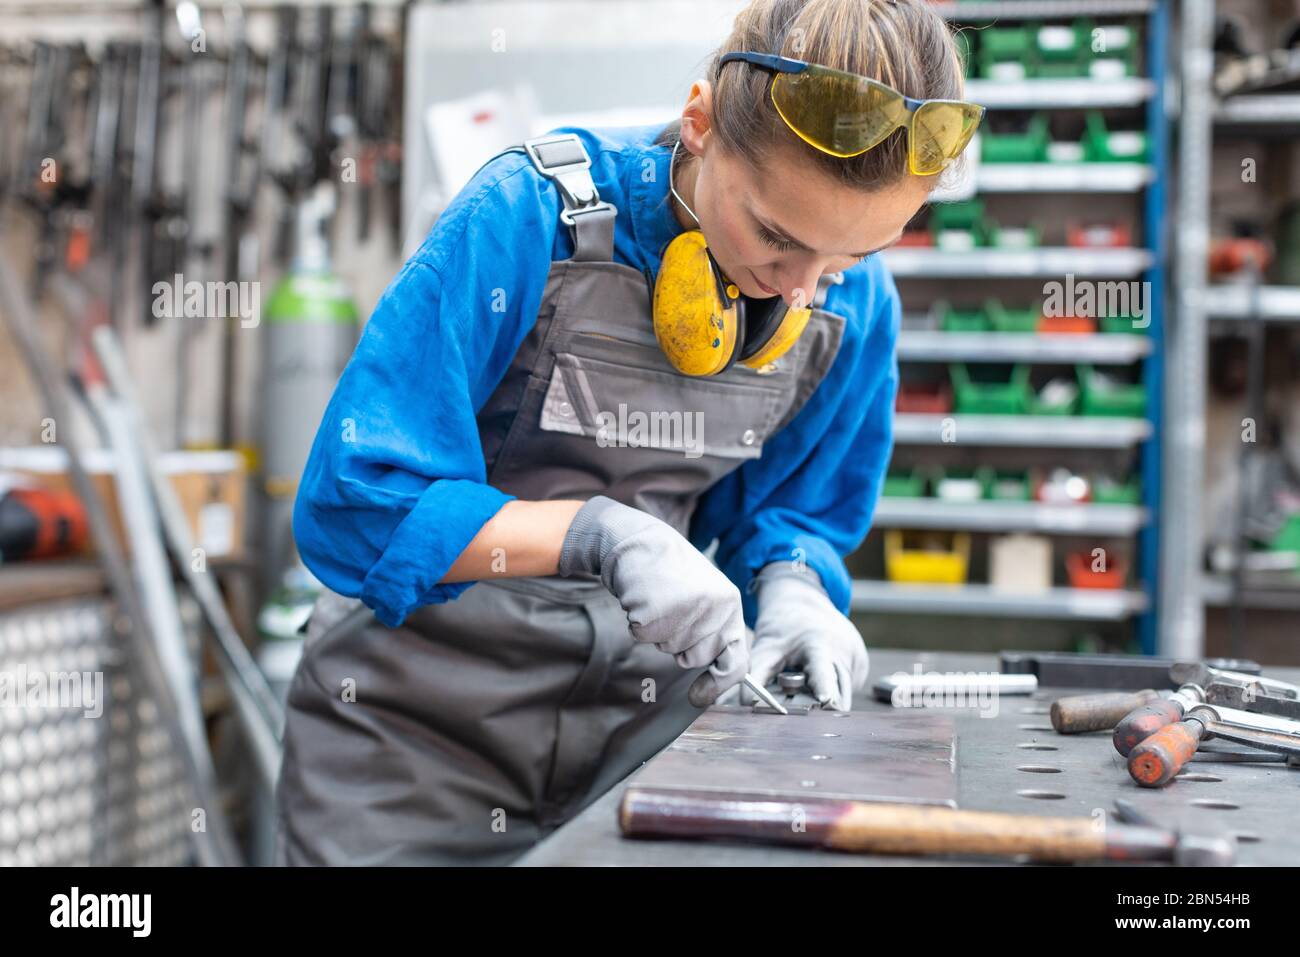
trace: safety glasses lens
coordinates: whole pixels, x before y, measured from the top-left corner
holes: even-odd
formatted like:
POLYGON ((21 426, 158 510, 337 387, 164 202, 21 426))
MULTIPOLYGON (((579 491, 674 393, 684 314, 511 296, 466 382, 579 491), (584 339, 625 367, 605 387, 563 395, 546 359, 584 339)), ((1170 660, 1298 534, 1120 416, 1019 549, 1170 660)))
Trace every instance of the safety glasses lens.
POLYGON ((913 118, 910 152, 912 171, 918 175, 931 175, 939 172, 966 147, 978 126, 983 110, 974 104, 933 101, 922 104, 917 110, 913 118))
POLYGON ((904 121, 905 105, 901 95, 865 79, 833 71, 809 70, 798 74, 782 73, 773 80, 772 99, 780 115, 795 132, 815 147, 840 157, 857 155, 876 145, 904 121))

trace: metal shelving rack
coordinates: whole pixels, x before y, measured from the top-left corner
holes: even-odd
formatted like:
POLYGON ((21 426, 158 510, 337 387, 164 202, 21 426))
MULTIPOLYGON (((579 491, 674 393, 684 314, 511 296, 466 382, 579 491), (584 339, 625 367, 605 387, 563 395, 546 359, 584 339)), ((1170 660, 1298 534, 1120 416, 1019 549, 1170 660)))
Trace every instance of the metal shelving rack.
POLYGON ((1149 397, 1149 415, 1146 419, 895 414, 895 443, 900 446, 942 444, 944 422, 955 420, 964 445, 1053 449, 1138 449, 1144 499, 1140 505, 1055 506, 1031 502, 959 502, 881 497, 874 520, 875 527, 1118 537, 1137 536, 1139 589, 1108 591, 1057 587, 1036 595, 1002 591, 988 585, 926 586, 869 580, 854 581, 852 607, 861 611, 1096 621, 1136 620, 1144 651, 1155 651, 1156 558, 1154 517, 1160 513, 1161 451, 1157 442, 1163 381, 1164 183, 1161 173, 1166 147, 1163 81, 1169 31, 1168 0, 1018 0, 1014 2, 968 2, 935 4, 948 19, 969 23, 1084 17, 1104 18, 1143 17, 1149 76, 1111 80, 1029 79, 1013 83, 973 79, 966 84, 969 97, 993 109, 1144 108, 1151 155, 1148 163, 981 164, 974 177, 978 194, 1141 194, 1145 247, 1091 250, 1070 248, 943 250, 895 247, 883 254, 895 277, 991 280, 1060 277, 1069 272, 1092 279, 1141 278, 1151 283, 1149 335, 1074 335, 953 333, 904 328, 897 345, 900 362, 1009 362, 1123 364, 1141 362, 1149 397))
MULTIPOLYGON (((1202 521, 1208 368, 1207 343, 1211 320, 1242 320, 1256 314, 1261 321, 1300 322, 1300 287, 1262 286, 1255 304, 1248 288, 1208 283, 1208 265, 1213 141, 1215 135, 1272 134, 1300 130, 1300 93, 1243 94, 1218 101, 1213 92, 1213 46, 1216 0, 1185 0, 1181 7, 1179 48, 1181 97, 1175 273, 1178 295, 1176 318, 1170 327, 1167 351, 1169 421, 1177 426, 1166 431, 1165 449, 1169 478, 1161 510, 1160 614, 1162 625, 1162 653, 1199 657, 1205 653, 1205 606, 1224 606, 1231 602, 1231 587, 1226 578, 1203 572, 1204 530, 1202 521)), ((1249 589, 1242 598, 1251 607, 1300 610, 1300 589, 1249 589)))

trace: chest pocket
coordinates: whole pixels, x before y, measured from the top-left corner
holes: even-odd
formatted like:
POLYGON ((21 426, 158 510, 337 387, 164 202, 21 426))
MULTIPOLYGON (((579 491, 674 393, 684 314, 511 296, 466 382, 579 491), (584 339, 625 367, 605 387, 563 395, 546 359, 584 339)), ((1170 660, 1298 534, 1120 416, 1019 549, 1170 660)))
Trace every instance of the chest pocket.
POLYGON ((795 394, 780 383, 754 384, 688 378, 672 372, 565 351, 557 353, 541 406, 538 426, 543 431, 586 436, 600 448, 651 449, 688 458, 712 457, 737 460, 756 458, 795 394))

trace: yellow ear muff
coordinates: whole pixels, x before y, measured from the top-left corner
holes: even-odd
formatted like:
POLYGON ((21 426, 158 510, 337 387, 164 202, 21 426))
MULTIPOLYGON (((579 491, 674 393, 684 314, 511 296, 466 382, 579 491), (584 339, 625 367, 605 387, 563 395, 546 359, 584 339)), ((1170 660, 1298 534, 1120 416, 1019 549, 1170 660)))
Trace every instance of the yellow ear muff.
POLYGON ((788 351, 796 342, 810 320, 811 310, 807 308, 789 309, 777 329, 764 345, 751 357, 740 362, 744 366, 757 369, 777 359, 788 351))
POLYGON ((653 328, 660 347, 674 368, 686 375, 699 376, 713 375, 727 367, 737 347, 737 301, 740 291, 732 284, 722 285, 709 256, 703 233, 699 230, 690 230, 675 237, 665 250, 653 295, 653 328))

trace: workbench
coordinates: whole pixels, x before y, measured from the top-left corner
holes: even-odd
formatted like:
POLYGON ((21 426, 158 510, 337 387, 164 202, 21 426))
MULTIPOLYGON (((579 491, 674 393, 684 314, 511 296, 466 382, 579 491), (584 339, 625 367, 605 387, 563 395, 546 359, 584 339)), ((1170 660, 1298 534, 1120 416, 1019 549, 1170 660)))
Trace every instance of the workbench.
MULTIPOLYGON (((1047 713, 1053 698, 1092 689, 1041 688, 1032 696, 1001 696, 996 716, 981 716, 977 709, 939 709, 955 719, 959 808, 974 810, 1085 817, 1104 810, 1111 821, 1115 797, 1130 798, 1140 810, 1172 826, 1219 828, 1237 837, 1238 865, 1300 866, 1300 771, 1279 763, 1211 763, 1198 755, 1181 777, 1162 789, 1139 788, 1129 777, 1125 760, 1114 749, 1109 731, 1066 736, 1054 732, 1047 713)), ((618 831, 617 809, 625 788, 637 778, 634 772, 519 860, 520 866, 785 866, 926 865, 961 863, 958 859, 862 855, 734 842, 624 839, 618 831)), ((918 662, 922 671, 997 672, 997 655, 942 653, 871 649, 871 682, 899 671, 911 674, 918 662)), ((876 701, 868 689, 854 696, 854 709, 893 711, 890 705, 876 701)), ((1265 675, 1300 684, 1300 669, 1263 667, 1265 675)))

